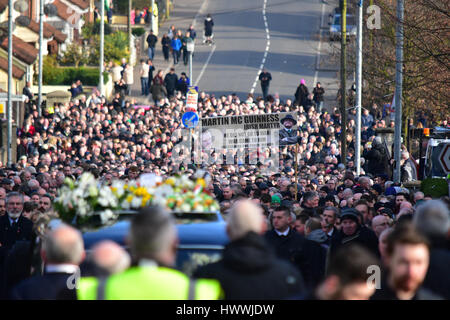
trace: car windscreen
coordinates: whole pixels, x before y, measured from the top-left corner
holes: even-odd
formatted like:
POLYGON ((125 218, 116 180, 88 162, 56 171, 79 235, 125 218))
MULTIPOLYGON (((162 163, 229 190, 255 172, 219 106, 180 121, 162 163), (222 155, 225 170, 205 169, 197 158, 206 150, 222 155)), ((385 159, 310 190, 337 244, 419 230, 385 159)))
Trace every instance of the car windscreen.
POLYGON ((179 246, 177 251, 176 262, 176 268, 189 276, 193 276, 192 275, 198 267, 211 263, 216 262, 222 257, 223 246, 179 246))

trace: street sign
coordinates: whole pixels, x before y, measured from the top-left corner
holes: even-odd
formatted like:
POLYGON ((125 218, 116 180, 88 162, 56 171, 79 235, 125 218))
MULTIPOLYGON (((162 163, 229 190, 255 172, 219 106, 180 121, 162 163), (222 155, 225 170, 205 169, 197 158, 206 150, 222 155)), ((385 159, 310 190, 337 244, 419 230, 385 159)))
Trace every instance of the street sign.
POLYGON ((199 117, 197 113, 190 111, 185 113, 184 113, 182 117, 182 122, 185 127, 191 129, 195 128, 198 125, 199 121, 199 117))
POLYGON ((198 92, 196 88, 197 87, 189 87, 186 98, 186 110, 189 111, 197 111, 198 99, 198 92))
POLYGON ((439 161, 445 173, 448 174, 450 173, 450 144, 446 144, 443 148, 439 156, 439 161))

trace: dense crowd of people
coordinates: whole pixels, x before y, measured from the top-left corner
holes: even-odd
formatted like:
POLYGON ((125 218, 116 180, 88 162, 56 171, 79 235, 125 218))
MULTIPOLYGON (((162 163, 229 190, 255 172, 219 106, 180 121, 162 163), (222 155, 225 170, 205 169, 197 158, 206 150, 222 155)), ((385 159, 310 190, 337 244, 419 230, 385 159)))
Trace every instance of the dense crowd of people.
MULTIPOLYGON (((349 110, 346 141, 348 154, 340 154, 342 126, 339 108, 326 109, 323 105, 324 88, 318 83, 310 94, 303 78, 292 99, 283 101, 264 92, 265 99, 251 94, 243 99, 234 94, 219 97, 203 92, 198 96, 198 113, 201 118, 221 116, 297 112, 295 136, 299 146, 280 144, 280 172, 264 177, 260 165, 205 163, 201 165, 211 176, 212 182, 207 188, 216 198, 227 223, 230 242, 226 247, 221 262, 198 269, 194 277, 217 279, 223 291, 221 295, 214 293, 203 298, 250 299, 298 298, 303 299, 420 299, 449 298, 449 278, 445 269, 450 263, 449 240, 450 223, 449 198, 435 200, 419 191, 414 192, 392 182, 392 165, 376 129, 394 126, 388 113, 382 113, 376 104, 362 114, 362 158, 361 175, 356 177, 355 150, 355 109, 349 110), (366 288, 367 266, 378 265, 382 271, 382 289, 366 288), (407 271, 402 265, 419 260, 416 272, 407 271), (298 179, 295 178, 295 152, 298 156, 298 179)), ((107 182, 117 179, 131 180, 143 173, 153 173, 165 178, 175 173, 193 174, 198 166, 174 162, 172 154, 185 135, 180 116, 185 112, 189 78, 183 73, 179 79, 173 67, 167 75, 151 66, 157 37, 149 33, 149 61, 141 61, 142 96, 152 94, 154 103, 146 106, 127 99, 132 81, 132 67, 124 59, 121 66, 111 64, 116 93, 110 102, 95 90, 89 95, 78 95, 83 91, 81 82, 75 81, 71 89, 73 99, 68 103, 56 103, 51 114, 47 108, 40 117, 35 105, 29 102, 23 127, 17 129, 17 162, 10 166, 0 165, 0 258, 2 277, 2 296, 15 299, 52 298, 77 298, 74 291, 55 292, 68 277, 56 277, 40 290, 32 290, 38 285, 43 264, 20 256, 20 245, 28 241, 35 244, 42 229, 41 222, 53 217, 52 202, 66 178, 77 179, 84 172, 91 172, 95 177, 107 182), (37 276, 18 285, 24 274, 37 276)), ((62 264, 77 266, 82 262, 84 255, 81 237, 76 230, 66 226, 50 232, 43 240, 43 259, 48 272, 60 273, 62 264)), ((174 258, 172 254, 148 253, 139 243, 160 243, 159 235, 151 223, 167 224, 167 245, 176 240, 162 211, 150 207, 139 214, 133 224, 132 259, 152 259, 163 265, 172 265, 174 258), (153 231, 146 236, 142 229, 146 226, 153 231)), ((91 261, 107 274, 121 274, 130 264, 129 254, 113 243, 102 243, 92 254, 91 261)), ((416 165, 403 146, 402 161, 402 181, 417 180, 416 165)), ((87 299, 92 298, 92 287, 86 286, 82 296, 87 299)), ((117 299, 124 298, 118 289, 113 296, 117 299)), ((191 25, 185 37, 193 36, 191 25)), ((204 286, 214 288, 214 283, 204 282, 204 286)), ((65 274, 72 274, 75 268, 68 268, 65 274)), ((261 81, 271 81, 264 74, 261 81)), ((33 253, 34 244, 26 248, 33 253)), ((163 277, 169 270, 160 270, 163 277)))

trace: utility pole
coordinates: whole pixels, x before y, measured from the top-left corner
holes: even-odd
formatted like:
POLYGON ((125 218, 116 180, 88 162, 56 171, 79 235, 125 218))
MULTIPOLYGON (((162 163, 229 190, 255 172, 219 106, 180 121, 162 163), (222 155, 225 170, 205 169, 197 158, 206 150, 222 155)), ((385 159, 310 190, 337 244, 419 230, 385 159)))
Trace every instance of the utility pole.
POLYGON ((129 43, 129 52, 131 53, 132 40, 131 35, 132 35, 131 26, 131 18, 132 4, 132 0, 128 0, 128 15, 127 28, 129 43))
POLYGON ((101 4, 100 17, 101 15, 100 26, 100 58, 99 69, 100 73, 99 78, 99 90, 101 95, 103 96, 104 94, 103 90, 104 84, 103 85, 104 59, 104 5, 105 7, 104 1, 106 0, 100 0, 101 4))
POLYGON ((12 161, 12 89, 13 79, 12 74, 13 62, 12 64, 13 56, 12 57, 13 49, 13 22, 12 18, 13 0, 9 0, 8 3, 8 97, 7 120, 7 165, 11 167, 12 161))
POLYGON ((155 0, 152 0, 151 3, 151 9, 150 13, 151 15, 150 30, 153 30, 156 35, 156 29, 154 27, 154 18, 155 18, 154 14, 155 4, 155 0))
POLYGON ((38 103, 37 107, 39 116, 43 115, 42 114, 42 86, 43 78, 42 74, 43 68, 43 60, 42 62, 43 56, 43 27, 44 5, 44 0, 40 0, 40 9, 39 16, 40 14, 39 25, 39 62, 38 66, 39 70, 38 81, 38 103))
POLYGON ((341 161, 345 166, 347 162, 346 158, 347 154, 347 143, 346 139, 347 131, 347 121, 346 98, 346 17, 347 5, 346 0, 341 0, 341 63, 341 126, 342 130, 341 135, 341 161))
POLYGON ((403 74, 402 76, 403 68, 403 27, 404 5, 404 0, 397 0, 397 13, 396 48, 396 78, 395 101, 395 118, 394 141, 394 156, 395 160, 394 181, 396 184, 401 182, 400 162, 401 154, 401 142, 402 120, 402 90, 403 74))
POLYGON ((359 0, 358 5, 358 17, 357 34, 356 57, 357 61, 356 66, 356 105, 357 110, 355 135, 356 139, 355 153, 356 171, 357 176, 359 176, 361 171, 361 160, 360 162, 361 154, 361 121, 362 87, 362 41, 363 7, 363 0, 359 0))

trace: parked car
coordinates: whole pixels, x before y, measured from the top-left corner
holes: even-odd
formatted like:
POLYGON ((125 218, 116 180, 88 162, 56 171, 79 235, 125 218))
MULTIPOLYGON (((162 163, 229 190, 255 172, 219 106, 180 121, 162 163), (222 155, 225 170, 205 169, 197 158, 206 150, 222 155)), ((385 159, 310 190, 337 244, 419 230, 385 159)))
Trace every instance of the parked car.
MULTIPOLYGON (((221 258, 224 247, 229 241, 226 231, 226 224, 219 212, 214 212, 210 213, 174 213, 178 233, 179 243, 177 253, 176 268, 190 276, 198 266, 219 260, 221 258)), ((103 240, 112 240, 128 250, 125 240, 128 234, 130 225, 130 221, 134 213, 130 212, 125 214, 121 214, 117 222, 110 226, 104 226, 91 231, 83 232, 83 236, 86 252, 89 253, 90 249, 97 243, 103 240)))
MULTIPOLYGON (((330 27, 329 34, 330 41, 341 40, 341 13, 338 8, 335 8, 332 14, 330 14, 331 21, 329 23, 330 27)), ((357 32, 356 19, 353 14, 347 13, 346 16, 346 29, 347 39, 355 38, 357 32)))

